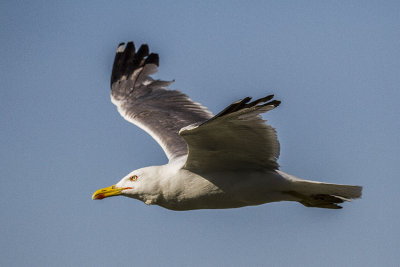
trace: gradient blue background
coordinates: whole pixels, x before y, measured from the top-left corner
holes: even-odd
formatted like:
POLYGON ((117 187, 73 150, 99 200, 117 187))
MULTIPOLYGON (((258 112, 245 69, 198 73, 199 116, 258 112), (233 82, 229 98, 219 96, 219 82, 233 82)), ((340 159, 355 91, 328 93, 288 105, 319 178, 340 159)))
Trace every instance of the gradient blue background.
POLYGON ((326 266, 394 266, 399 264, 400 117, 400 5, 397 1, 83 1, 0 1, 1 70, 0 113, 0 184, 0 266, 326 266), (300 177, 330 182, 364 185, 363 199, 346 204, 343 210, 310 209, 296 203, 277 203, 240 209, 175 212, 122 197, 96 201, 91 200, 92 193, 99 188, 111 185, 133 169, 166 163, 166 158, 157 144, 144 132, 122 119, 109 99, 109 81, 115 50, 120 41, 130 41, 149 44, 151 50, 160 54, 160 70, 156 78, 177 80, 170 88, 181 90, 216 113, 234 100, 247 96, 262 97, 273 92, 283 105, 264 116, 278 131, 281 147, 280 169, 300 177))

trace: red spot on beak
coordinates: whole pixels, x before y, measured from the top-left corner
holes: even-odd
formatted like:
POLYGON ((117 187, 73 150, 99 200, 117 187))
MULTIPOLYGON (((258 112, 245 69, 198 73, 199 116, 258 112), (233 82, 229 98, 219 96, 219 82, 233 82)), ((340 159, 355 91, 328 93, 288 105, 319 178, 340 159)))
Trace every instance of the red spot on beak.
POLYGON ((123 188, 126 189, 134 189, 131 187, 125 187, 127 188, 123 188))
POLYGON ((96 199, 104 199, 105 197, 105 195, 104 194, 100 194, 96 196, 96 199))

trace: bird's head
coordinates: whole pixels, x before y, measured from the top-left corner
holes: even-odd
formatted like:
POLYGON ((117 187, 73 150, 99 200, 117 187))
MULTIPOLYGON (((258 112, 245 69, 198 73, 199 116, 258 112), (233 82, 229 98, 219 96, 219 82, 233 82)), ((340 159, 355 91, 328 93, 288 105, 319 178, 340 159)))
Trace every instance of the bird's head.
POLYGON ((103 188, 96 191, 92 196, 92 200, 99 199, 103 199, 108 197, 121 195, 136 198, 138 194, 142 191, 141 188, 143 184, 143 180, 144 180, 146 176, 146 172, 142 172, 144 171, 140 169, 133 171, 124 177, 116 184, 109 187, 103 188))

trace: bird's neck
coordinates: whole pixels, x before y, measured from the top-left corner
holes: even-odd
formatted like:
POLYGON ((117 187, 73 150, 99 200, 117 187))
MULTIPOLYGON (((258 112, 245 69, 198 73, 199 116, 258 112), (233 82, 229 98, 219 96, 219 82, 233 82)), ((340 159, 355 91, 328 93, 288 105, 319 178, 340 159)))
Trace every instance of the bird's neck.
POLYGON ((152 204, 157 204, 163 201, 164 197, 163 191, 162 189, 168 181, 165 180, 169 179, 167 171, 168 170, 164 166, 153 166, 145 168, 146 175, 145 179, 141 185, 135 198, 140 200, 149 205, 152 204))

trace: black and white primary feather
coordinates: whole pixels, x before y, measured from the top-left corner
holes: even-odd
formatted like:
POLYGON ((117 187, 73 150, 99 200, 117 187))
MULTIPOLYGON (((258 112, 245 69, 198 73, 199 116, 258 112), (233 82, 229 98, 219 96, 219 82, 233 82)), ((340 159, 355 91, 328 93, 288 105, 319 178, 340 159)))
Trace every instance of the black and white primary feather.
POLYGON ((121 115, 128 121, 138 126, 150 134, 161 145, 169 160, 168 164, 160 166, 152 166, 133 171, 120 180, 117 184, 97 191, 93 194, 92 199, 101 199, 112 196, 121 195, 141 200, 147 204, 155 204, 174 210, 234 208, 278 201, 297 201, 308 207, 315 207, 336 209, 341 208, 338 204, 361 196, 362 187, 358 186, 331 184, 300 179, 279 170, 277 160, 279 156, 279 144, 275 130, 264 122, 260 114, 272 110, 281 103, 277 100, 273 100, 273 94, 253 101, 248 97, 233 103, 215 116, 203 106, 193 101, 186 95, 178 91, 167 89, 172 81, 153 80, 150 76, 157 71, 159 64, 158 54, 150 53, 147 44, 143 45, 136 51, 133 41, 126 44, 122 43, 118 46, 111 77, 111 98, 121 115))

